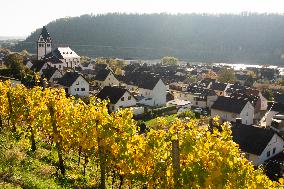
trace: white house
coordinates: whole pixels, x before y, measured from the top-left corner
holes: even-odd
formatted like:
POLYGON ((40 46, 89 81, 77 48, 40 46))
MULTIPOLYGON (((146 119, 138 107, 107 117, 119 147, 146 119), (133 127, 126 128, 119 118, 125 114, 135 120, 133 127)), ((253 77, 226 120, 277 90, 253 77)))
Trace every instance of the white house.
POLYGON ((152 107, 159 106, 163 106, 166 104, 166 100, 167 90, 166 86, 161 79, 151 79, 145 78, 145 80, 138 85, 139 94, 141 98, 140 99, 138 103, 149 106, 154 106, 152 107))
POLYGON ((60 70, 62 70, 66 68, 72 68, 79 67, 80 63, 80 56, 79 56, 69 47, 58 47, 43 57, 42 60, 46 61, 51 67, 54 67, 60 70))
POLYGON ((110 101, 108 105, 110 113, 111 112, 117 111, 120 108, 125 108, 132 107, 136 106, 136 100, 134 96, 126 89, 120 88, 118 87, 106 86, 95 96, 103 100, 108 100, 110 101))
POLYGON ((51 84, 53 84, 55 80, 60 78, 64 75, 56 68, 51 67, 43 70, 42 71, 42 78, 44 78, 51 84))
POLYGON ((211 108, 211 117, 213 118, 217 116, 220 116, 223 121, 236 122, 236 118, 240 118, 242 119, 242 123, 246 125, 251 125, 253 124, 254 114, 254 106, 247 100, 235 98, 220 96, 219 96, 217 100, 214 103, 211 108))
POLYGON ((111 70, 105 69, 101 69, 103 70, 100 70, 97 74, 94 79, 95 85, 102 88, 106 86, 119 86, 119 82, 116 78, 114 74, 111 70))
POLYGON ((84 77, 77 72, 67 72, 58 80, 58 84, 64 88, 67 94, 75 96, 77 95, 80 96, 89 96, 89 84, 84 77))
POLYGON ((253 165, 257 166, 263 163, 267 160, 273 157, 283 151, 284 141, 276 132, 270 129, 267 129, 258 127, 243 125, 237 125, 232 127, 232 131, 233 141, 238 144, 240 149, 244 152, 248 160, 252 162, 253 165))

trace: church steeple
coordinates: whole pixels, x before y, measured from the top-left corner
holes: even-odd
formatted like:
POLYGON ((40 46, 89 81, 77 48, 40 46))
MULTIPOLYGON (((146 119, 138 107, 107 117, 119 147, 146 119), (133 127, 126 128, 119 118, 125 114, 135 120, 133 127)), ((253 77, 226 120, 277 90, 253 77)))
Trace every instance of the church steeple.
POLYGON ((46 28, 47 27, 43 26, 41 33, 39 36, 37 43, 37 56, 38 60, 39 60, 45 56, 46 54, 50 53, 52 49, 51 50, 52 44, 52 40, 49 33, 46 28))

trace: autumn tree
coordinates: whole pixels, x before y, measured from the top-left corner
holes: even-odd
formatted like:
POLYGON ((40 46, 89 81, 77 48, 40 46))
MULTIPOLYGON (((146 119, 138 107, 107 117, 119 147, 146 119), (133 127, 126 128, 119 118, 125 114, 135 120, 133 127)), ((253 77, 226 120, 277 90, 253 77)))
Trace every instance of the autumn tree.
POLYGON ((172 65, 176 65, 177 64, 179 60, 177 58, 169 56, 165 56, 167 57, 163 57, 161 60, 162 64, 172 65))
POLYGON ((234 70, 230 68, 222 68, 218 73, 218 80, 219 82, 228 83, 234 83, 236 80, 234 70))

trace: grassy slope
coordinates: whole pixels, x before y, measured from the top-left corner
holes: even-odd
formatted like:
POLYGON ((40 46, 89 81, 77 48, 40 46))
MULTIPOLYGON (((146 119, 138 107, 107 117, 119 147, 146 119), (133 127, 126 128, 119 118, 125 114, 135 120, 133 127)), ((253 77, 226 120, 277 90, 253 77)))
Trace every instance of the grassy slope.
POLYGON ((48 146, 42 143, 37 143, 38 148, 36 152, 29 152, 29 141, 25 139, 16 140, 5 132, 0 133, 0 188, 97 188, 99 179, 97 170, 93 170, 97 167, 91 160, 88 164, 86 171, 86 176, 83 176, 83 165, 84 161, 82 161, 78 167, 78 156, 74 154, 72 156, 65 156, 65 165, 67 169, 67 173, 65 177, 60 176, 56 166, 57 160, 57 154, 54 147, 48 146))

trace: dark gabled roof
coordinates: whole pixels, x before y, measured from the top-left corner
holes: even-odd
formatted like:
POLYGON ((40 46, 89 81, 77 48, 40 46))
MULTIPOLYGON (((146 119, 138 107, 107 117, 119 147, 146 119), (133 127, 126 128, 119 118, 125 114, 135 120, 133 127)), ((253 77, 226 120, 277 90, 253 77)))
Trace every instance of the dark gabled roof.
POLYGON ((53 51, 49 53, 41 59, 47 62, 50 62, 54 64, 58 63, 62 63, 64 62, 59 59, 60 58, 62 57, 63 58, 59 52, 59 56, 56 51, 55 49, 54 51, 53 51))
POLYGON ((105 80, 110 73, 112 71, 105 69, 103 69, 99 71, 96 75, 94 79, 95 80, 101 81, 105 81, 105 80))
POLYGON ((210 89, 214 90, 223 91, 225 90, 228 84, 224 83, 217 82, 213 82, 211 86, 210 85, 210 89))
POLYGON ((43 38, 46 42, 48 39, 49 37, 50 39, 50 35, 45 26, 43 26, 40 36, 41 34, 43 38))
POLYGON ((200 85, 204 87, 208 87, 210 83, 215 83, 216 79, 207 78, 203 78, 205 79, 201 80, 200 85))
POLYGON ((47 60, 54 58, 57 59, 64 59, 64 58, 58 49, 57 47, 56 49, 55 49, 49 53, 43 58, 47 60))
POLYGON ((52 76, 53 76, 57 69, 58 68, 51 67, 50 68, 42 70, 43 74, 42 73, 42 77, 47 79, 49 81, 52 76))
POLYGON ((70 87, 77 79, 77 78, 81 76, 78 72, 66 72, 63 76, 63 77, 58 80, 58 84, 68 87, 70 87))
POLYGON ((105 100, 109 99, 111 104, 116 104, 119 100, 125 93, 126 91, 127 93, 127 90, 122 88, 116 87, 107 86, 105 87, 97 94, 97 98, 99 98, 103 100, 105 100))
POLYGON ((46 63, 46 62, 41 60, 37 60, 32 62, 33 64, 31 68, 30 69, 35 72, 39 72, 46 63))
POLYGON ((83 62, 85 63, 81 63, 82 67, 87 67, 91 64, 93 63, 89 62, 83 62))
POLYGON ((253 106, 256 105, 257 101, 261 98, 258 96, 251 95, 240 93, 232 93, 230 96, 231 98, 235 98, 239 100, 240 99, 245 100, 250 102, 253 106))
POLYGON ((200 94, 200 96, 215 96, 216 94, 216 92, 214 90, 208 89, 201 87, 196 84, 191 84, 193 85, 188 86, 187 92, 191 93, 192 94, 200 94))
POLYGON ((157 83, 159 82, 160 78, 155 76, 148 73, 142 72, 144 73, 138 72, 131 72, 133 73, 129 73, 122 77, 120 77, 120 80, 129 85, 133 85, 138 87, 141 88, 146 89, 153 90, 157 83))
POLYGON ((246 87, 239 84, 232 84, 234 85, 230 85, 229 88, 227 88, 226 92, 228 93, 232 93, 236 92, 241 93, 245 93, 246 89, 246 87))
POLYGON ((275 133, 274 130, 257 127, 244 125, 240 125, 238 126, 234 126, 231 128, 232 130, 233 141, 238 144, 239 144, 240 149, 244 152, 251 153, 251 154, 260 155, 268 144, 275 133))
POLYGON ((241 113, 241 112, 245 106, 247 104, 248 100, 245 100, 241 98, 240 99, 236 98, 227 97, 221 96, 219 96, 212 106, 211 109, 215 109, 228 112, 237 113, 241 113))

